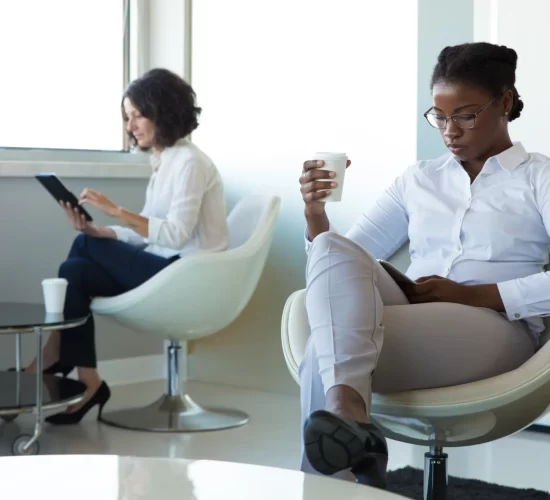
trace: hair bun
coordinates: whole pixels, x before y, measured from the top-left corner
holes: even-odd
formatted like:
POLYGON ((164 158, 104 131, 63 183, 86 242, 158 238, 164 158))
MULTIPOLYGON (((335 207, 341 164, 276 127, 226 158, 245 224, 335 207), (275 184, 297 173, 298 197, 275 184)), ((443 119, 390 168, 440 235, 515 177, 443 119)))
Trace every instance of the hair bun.
POLYGON ((517 67, 518 56, 516 51, 514 49, 503 46, 501 46, 504 51, 503 51, 505 56, 504 58, 514 69, 514 71, 517 67))
POLYGON ((514 102, 512 108, 508 117, 508 119, 510 122, 520 117, 521 113, 524 107, 524 103, 523 102, 520 98, 518 94, 516 89, 514 87, 513 91, 514 95, 514 102))

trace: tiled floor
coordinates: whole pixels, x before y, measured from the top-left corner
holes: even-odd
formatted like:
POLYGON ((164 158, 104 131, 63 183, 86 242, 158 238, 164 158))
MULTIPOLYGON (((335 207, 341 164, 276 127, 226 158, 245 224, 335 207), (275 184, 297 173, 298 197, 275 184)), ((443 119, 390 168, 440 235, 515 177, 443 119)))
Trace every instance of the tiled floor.
MULTIPOLYGON (((240 428, 217 432, 190 434, 169 434, 141 433, 116 429, 99 424, 91 418, 77 426, 68 428, 54 428, 47 426, 40 443, 42 454, 109 454, 164 457, 203 458, 248 463, 294 469, 298 468, 300 448, 299 410, 297 397, 203 384, 192 382, 190 386, 191 395, 201 404, 234 407, 248 412, 251 417, 250 424, 240 428)), ((550 475, 548 471, 548 458, 550 454, 550 435, 524 432, 491 444, 463 449, 449 449, 449 474, 475 478, 510 486, 530 487, 550 492, 550 475)), ((114 409, 149 403, 162 393, 163 383, 148 383, 113 388, 113 398, 109 408, 114 409)), ((390 446, 390 469, 409 465, 422 469, 425 449, 391 441, 390 446)), ((9 455, 12 441, 19 433, 32 431, 33 417, 25 416, 10 424, 0 424, 0 455, 9 455)))

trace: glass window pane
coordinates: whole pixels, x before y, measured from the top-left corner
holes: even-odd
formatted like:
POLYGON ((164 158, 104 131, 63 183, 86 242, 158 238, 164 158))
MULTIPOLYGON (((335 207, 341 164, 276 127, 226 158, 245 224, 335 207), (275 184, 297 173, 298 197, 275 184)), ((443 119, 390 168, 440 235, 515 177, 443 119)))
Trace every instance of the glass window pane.
POLYGON ((120 111, 120 101, 123 88, 123 0, 18 0, 0 3, 0 65, 3 69, 0 84, 1 107, 0 118, 0 147, 108 150, 121 150, 123 146, 123 132, 120 111))

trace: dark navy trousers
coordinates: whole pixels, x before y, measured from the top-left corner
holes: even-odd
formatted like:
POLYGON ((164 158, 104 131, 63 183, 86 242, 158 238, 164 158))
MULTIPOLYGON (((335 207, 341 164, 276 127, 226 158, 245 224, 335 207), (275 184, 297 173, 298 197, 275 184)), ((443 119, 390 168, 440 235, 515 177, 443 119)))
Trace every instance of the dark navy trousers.
MULTIPOLYGON (((66 261, 61 264, 58 275, 68 281, 68 285, 64 311, 65 317, 71 319, 89 314, 91 301, 96 297, 108 297, 121 294, 137 287, 178 259, 178 255, 169 259, 152 254, 140 248, 117 240, 101 239, 81 234, 74 241, 66 261)), ((97 364, 95 341, 94 321, 92 315, 83 326, 61 331, 60 361, 63 365, 95 368, 97 364)))

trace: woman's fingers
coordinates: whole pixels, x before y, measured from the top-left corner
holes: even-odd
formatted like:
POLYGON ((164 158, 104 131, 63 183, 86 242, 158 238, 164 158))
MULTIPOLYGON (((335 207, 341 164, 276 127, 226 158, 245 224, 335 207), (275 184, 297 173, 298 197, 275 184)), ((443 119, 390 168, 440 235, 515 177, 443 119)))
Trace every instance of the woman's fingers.
POLYGON ((62 202, 58 202, 65 212, 68 219, 73 228, 78 231, 85 231, 88 223, 84 215, 80 211, 78 207, 72 205, 68 202, 62 202))
POLYGON ((416 281, 416 283, 423 283, 430 280, 439 279, 446 279, 438 275, 429 275, 431 276, 426 276, 418 278, 416 281))
POLYGON ((336 173, 331 171, 323 170, 308 170, 303 172, 299 180, 300 183, 303 184, 307 183, 321 179, 331 179, 335 177, 336 173))
POLYGON ((303 195, 303 200, 307 203, 311 203, 322 199, 325 198, 331 194, 331 190, 326 190, 328 191, 322 191, 310 192, 303 195))
POLYGON ((304 194, 311 192, 321 191, 323 190, 332 189, 337 187, 337 183, 332 181, 314 181, 301 185, 301 192, 304 194))

